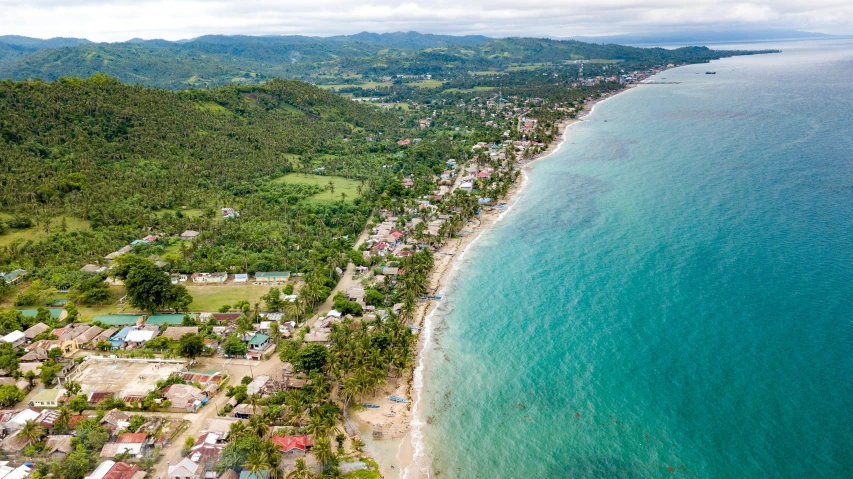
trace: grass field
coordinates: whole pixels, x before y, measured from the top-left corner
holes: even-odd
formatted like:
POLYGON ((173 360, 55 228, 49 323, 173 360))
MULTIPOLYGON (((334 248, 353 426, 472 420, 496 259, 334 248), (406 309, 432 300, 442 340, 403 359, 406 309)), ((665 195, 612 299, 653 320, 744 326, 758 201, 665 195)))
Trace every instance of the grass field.
MULTIPOLYGON (((197 218, 201 216, 204 212, 204 210, 199 208, 191 208, 189 209, 180 209, 181 213, 188 218, 197 218)), ((169 209, 167 210, 161 210, 156 212, 157 217, 162 216, 168 212, 174 214, 180 210, 176 209, 169 209)))
POLYGON ((492 91, 497 89, 497 87, 479 86, 474 88, 466 89, 452 88, 444 90, 443 92, 450 93, 470 93, 479 92, 492 91))
POLYGON ((353 84, 338 84, 322 85, 318 85, 320 88, 334 90, 339 90, 345 88, 358 88, 371 89, 381 87, 388 87, 393 84, 390 82, 379 82, 370 81, 366 82, 353 84))
POLYGON ((215 312, 224 304, 233 305, 242 300, 248 301, 252 305, 257 302, 262 302, 261 297, 269 291, 270 286, 258 286, 249 284, 201 285, 185 284, 189 293, 193 297, 193 301, 190 307, 190 311, 209 312, 215 312))
MULTIPOLYGON (((25 229, 20 230, 8 229, 6 234, 0 235, 0 246, 6 246, 18 240, 26 241, 30 240, 37 241, 47 237, 48 235, 43 224, 25 229)), ((65 219, 67 231, 78 231, 91 229, 89 221, 69 216, 61 216, 50 219, 50 233, 56 233, 61 231, 62 220, 65 219)), ((13 216, 6 213, 0 213, 0 219, 7 220, 13 216)))
POLYGON ((423 80, 415 82, 409 83, 410 86, 427 89, 433 89, 441 87, 444 83, 443 81, 430 79, 428 80, 423 80))
POLYGON ((359 196, 358 189, 360 182, 356 180, 351 180, 339 177, 331 176, 306 175, 298 173, 291 173, 273 180, 276 182, 294 184, 307 184, 319 186, 326 189, 330 181, 334 183, 334 194, 332 195, 328 190, 310 197, 312 201, 324 202, 337 201, 341 199, 341 193, 346 193, 346 201, 350 202, 359 196))

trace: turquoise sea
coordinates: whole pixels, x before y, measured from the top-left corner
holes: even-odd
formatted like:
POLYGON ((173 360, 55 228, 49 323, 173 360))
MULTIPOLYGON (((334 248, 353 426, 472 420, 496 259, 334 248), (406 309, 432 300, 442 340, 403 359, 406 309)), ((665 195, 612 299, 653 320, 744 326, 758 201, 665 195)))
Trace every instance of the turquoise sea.
POLYGON ((601 103, 585 121, 570 128, 567 141, 556 154, 533 165, 523 195, 498 224, 466 251, 460 270, 431 318, 434 330, 426 352, 423 396, 418 408, 425 455, 433 478, 689 477, 694 478, 853 478, 853 41, 821 41, 752 46, 784 49, 780 54, 734 58, 666 71, 655 78, 680 84, 640 86, 601 103))

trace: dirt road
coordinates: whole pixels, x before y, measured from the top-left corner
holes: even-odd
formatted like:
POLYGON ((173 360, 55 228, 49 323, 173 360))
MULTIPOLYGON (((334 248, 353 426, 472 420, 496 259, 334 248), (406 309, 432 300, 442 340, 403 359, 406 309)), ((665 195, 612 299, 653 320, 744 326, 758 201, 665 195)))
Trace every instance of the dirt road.
MULTIPOLYGON (((196 413, 189 413, 181 415, 180 413, 147 413, 153 415, 177 417, 190 421, 190 427, 177 437, 162 450, 159 461, 154 468, 153 477, 168 478, 168 467, 177 463, 182 459, 181 450, 187 437, 198 438, 206 424, 207 420, 217 416, 217 412, 230 400, 225 396, 224 391, 220 391, 216 396, 196 413)), ((198 365, 193 367, 200 369, 218 369, 223 370, 230 376, 229 385, 235 385, 240 384, 241 379, 245 376, 255 377, 264 375, 280 379, 282 363, 276 354, 271 359, 264 361, 254 361, 241 359, 208 358, 200 359, 198 365)))

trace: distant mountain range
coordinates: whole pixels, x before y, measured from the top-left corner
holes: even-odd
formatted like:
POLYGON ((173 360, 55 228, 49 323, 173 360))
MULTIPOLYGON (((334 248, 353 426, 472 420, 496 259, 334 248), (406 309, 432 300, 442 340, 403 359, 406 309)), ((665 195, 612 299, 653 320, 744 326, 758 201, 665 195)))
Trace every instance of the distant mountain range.
POLYGON ((135 38, 125 42, 95 43, 85 39, 59 38, 44 40, 15 36, 0 37, 0 78, 22 79, 35 78, 51 81, 64 76, 86 78, 100 72, 126 83, 172 88, 205 87, 233 83, 260 83, 276 77, 299 79, 317 83, 334 83, 346 77, 386 81, 399 75, 418 75, 467 76, 471 72, 505 71, 509 68, 528 69, 544 65, 556 65, 572 60, 595 59, 620 61, 627 69, 633 61, 645 64, 706 61, 721 56, 704 48, 690 49, 674 52, 659 49, 643 49, 620 45, 587 43, 577 41, 519 37, 495 39, 480 35, 462 36, 423 34, 415 32, 363 33, 328 37, 292 36, 207 35, 188 40, 173 41, 135 38))
POLYGON ((615 35, 607 36, 588 36, 570 37, 574 40, 595 43, 611 43, 627 45, 660 45, 675 44, 682 45, 740 43, 779 40, 810 39, 831 38, 832 36, 820 33, 781 29, 751 29, 749 30, 694 30, 660 33, 615 35))

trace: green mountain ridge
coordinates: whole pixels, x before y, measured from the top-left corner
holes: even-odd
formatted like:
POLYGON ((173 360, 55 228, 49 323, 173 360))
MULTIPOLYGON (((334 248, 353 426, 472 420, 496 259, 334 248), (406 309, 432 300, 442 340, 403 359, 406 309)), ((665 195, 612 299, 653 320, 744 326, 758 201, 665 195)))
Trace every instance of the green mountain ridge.
POLYGON ((463 75, 470 71, 502 71, 514 65, 547 63, 560 64, 570 60, 587 59, 618 60, 627 64, 707 61, 735 53, 714 51, 703 47, 691 47, 672 50, 657 48, 647 49, 609 44, 603 45, 574 41, 527 38, 456 37, 415 33, 375 34, 365 32, 355 35, 331 37, 282 36, 235 36, 207 35, 187 41, 141 40, 119 43, 84 43, 56 48, 42 48, 29 52, 0 44, 0 78, 55 80, 64 76, 87 77, 101 72, 124 82, 169 88, 206 87, 235 83, 261 83, 275 77, 294 78, 324 84, 352 74, 374 78, 401 75, 463 75))

